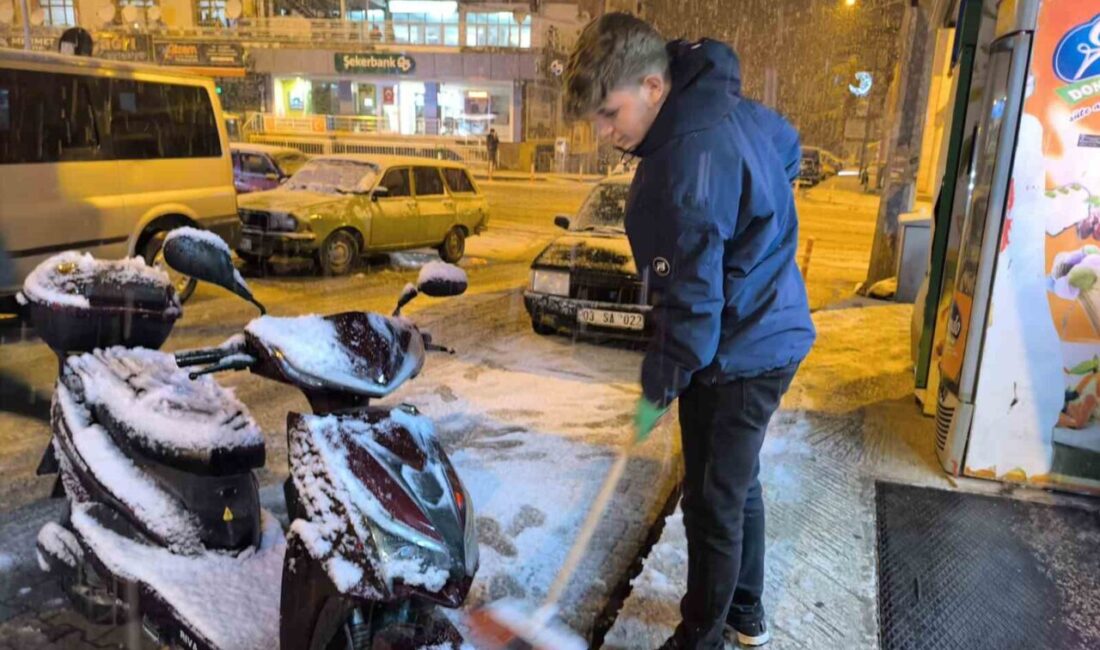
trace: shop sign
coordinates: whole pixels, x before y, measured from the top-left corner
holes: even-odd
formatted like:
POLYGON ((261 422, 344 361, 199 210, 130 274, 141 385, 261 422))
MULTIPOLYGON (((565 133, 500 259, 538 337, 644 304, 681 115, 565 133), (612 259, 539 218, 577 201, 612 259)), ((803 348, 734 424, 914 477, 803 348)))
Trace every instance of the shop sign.
POLYGON ((203 67, 225 67, 238 68, 243 67, 243 47, 233 43, 216 43, 172 41, 172 42, 155 42, 156 58, 161 65, 172 66, 203 67))
MULTIPOLYGON (((41 52, 58 52, 58 39, 51 36, 32 36, 31 45, 32 51, 41 52)), ((0 47, 16 49, 24 49, 25 40, 22 34, 13 34, 9 36, 0 36, 0 47)))
POLYGON ((1091 98, 1100 98, 1100 14, 1086 23, 1077 26, 1064 35, 1056 47, 1054 55, 1054 70, 1058 78, 1069 84, 1056 90, 1058 94, 1068 105, 1074 105, 1091 98))
POLYGON ((93 56, 116 61, 139 62, 153 62, 152 40, 148 35, 138 34, 126 34, 111 32, 100 32, 93 35, 94 51, 93 56))
POLYGON ((393 87, 384 87, 383 90, 383 105, 395 105, 395 92, 393 87))
POLYGON ((412 57, 399 53, 336 53, 335 58, 335 70, 340 73, 375 74, 408 75, 415 71, 415 61, 412 57))

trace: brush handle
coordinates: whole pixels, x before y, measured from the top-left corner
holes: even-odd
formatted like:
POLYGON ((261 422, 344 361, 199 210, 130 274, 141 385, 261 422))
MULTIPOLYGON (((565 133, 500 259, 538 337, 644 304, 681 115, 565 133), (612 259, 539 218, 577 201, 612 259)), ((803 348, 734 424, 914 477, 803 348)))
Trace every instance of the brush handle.
POLYGON ((539 627, 556 613, 557 604, 580 562, 625 470, 632 444, 628 443, 622 450, 610 470, 588 513, 586 518, 570 551, 549 590, 543 604, 535 614, 535 622, 539 627))

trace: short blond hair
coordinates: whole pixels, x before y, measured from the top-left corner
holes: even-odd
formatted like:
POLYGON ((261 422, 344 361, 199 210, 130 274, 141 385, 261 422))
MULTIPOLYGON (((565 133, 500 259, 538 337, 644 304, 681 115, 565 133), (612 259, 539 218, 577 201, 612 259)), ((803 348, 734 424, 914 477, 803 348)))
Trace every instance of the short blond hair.
POLYGON ((570 118, 580 118, 596 110, 612 91, 632 83, 639 83, 649 74, 662 74, 667 80, 669 63, 665 40, 652 25, 634 16, 624 13, 608 13, 590 22, 581 33, 568 61, 564 74, 564 108, 570 118))

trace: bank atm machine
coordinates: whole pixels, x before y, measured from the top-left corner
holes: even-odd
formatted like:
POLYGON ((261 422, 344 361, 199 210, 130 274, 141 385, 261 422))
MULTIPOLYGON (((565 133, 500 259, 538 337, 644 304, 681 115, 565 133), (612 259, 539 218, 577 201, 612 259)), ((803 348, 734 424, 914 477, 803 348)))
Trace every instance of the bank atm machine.
POLYGON ((966 188, 969 192, 939 373, 936 419, 938 459, 951 474, 1100 493, 1100 0, 1005 1, 1001 3, 996 38, 990 49, 987 83, 966 188))

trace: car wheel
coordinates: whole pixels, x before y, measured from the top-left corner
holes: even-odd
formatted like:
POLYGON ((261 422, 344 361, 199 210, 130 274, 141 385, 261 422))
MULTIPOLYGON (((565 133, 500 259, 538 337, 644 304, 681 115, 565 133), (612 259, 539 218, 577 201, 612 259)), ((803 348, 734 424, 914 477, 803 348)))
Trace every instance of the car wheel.
POLYGON ((532 321, 532 328, 535 333, 541 336, 548 336, 556 334, 556 329, 550 326, 548 326, 534 319, 532 321))
POLYGON ((454 227, 447 235, 443 242, 438 249, 439 255, 444 262, 454 264, 461 260, 464 255, 465 249, 465 232, 460 228, 454 227))
POLYGON ((321 248, 319 256, 319 260, 322 271, 325 275, 338 276, 346 275, 354 268, 359 256, 359 244, 355 237, 347 231, 336 231, 327 238, 321 248))
POLYGON ((147 265, 161 267, 168 275, 175 289, 181 303, 185 303, 193 294, 198 284, 195 279, 177 272, 166 264, 163 254, 163 245, 169 231, 158 231, 151 236, 146 243, 142 255, 147 265))

